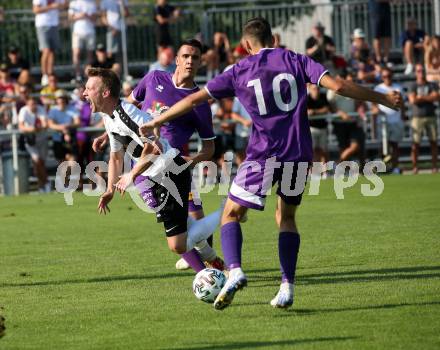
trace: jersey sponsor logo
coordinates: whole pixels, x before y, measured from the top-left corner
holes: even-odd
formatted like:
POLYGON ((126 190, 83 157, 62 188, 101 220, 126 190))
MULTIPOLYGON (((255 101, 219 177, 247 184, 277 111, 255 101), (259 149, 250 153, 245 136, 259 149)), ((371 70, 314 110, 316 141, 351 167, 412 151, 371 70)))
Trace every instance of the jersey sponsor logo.
POLYGON ((162 92, 164 89, 165 88, 161 85, 157 85, 155 89, 159 92, 162 92))

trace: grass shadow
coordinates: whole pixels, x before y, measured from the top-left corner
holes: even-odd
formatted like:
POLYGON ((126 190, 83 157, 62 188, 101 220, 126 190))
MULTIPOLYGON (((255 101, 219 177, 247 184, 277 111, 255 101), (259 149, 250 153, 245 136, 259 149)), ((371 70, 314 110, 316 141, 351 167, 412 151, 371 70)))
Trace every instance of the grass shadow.
POLYGON ((110 276, 98 277, 79 279, 73 279, 54 281, 41 281, 18 283, 0 283, 0 288, 15 287, 35 287, 42 286, 63 285, 72 284, 95 283, 102 283, 119 281, 140 280, 156 280, 172 278, 180 278, 193 276, 193 273, 183 272, 175 272, 177 273, 159 274, 131 275, 115 276, 110 276))
POLYGON ((358 337, 323 337, 319 338, 301 339, 291 340, 269 341, 262 341, 240 342, 233 342, 211 343, 197 345, 192 344, 185 347, 175 347, 159 348, 162 350, 219 350, 225 349, 227 350, 242 349, 254 349, 264 347, 266 348, 278 346, 300 346, 305 344, 314 343, 339 342, 358 339, 358 337))
POLYGON ((285 312, 275 316, 275 317, 298 316, 306 316, 319 314, 332 313, 342 312, 374 310, 388 309, 392 309, 396 308, 414 306, 427 306, 440 305, 440 301, 433 301, 431 302, 409 303, 390 304, 372 305, 355 307, 337 308, 313 309, 291 309, 285 310, 285 312))

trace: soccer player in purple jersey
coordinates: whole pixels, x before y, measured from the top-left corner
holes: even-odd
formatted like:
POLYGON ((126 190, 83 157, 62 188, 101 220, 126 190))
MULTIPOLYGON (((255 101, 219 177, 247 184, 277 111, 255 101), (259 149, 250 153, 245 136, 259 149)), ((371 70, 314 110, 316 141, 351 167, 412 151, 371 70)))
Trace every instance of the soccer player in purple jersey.
MULTIPOLYGON (((176 69, 173 74, 162 71, 153 71, 144 76, 128 98, 127 102, 135 104, 148 113, 155 117, 166 111, 173 105, 185 97, 200 90, 193 80, 201 63, 201 55, 202 45, 197 39, 190 39, 182 42, 178 50, 176 58, 176 69)), ((162 126, 161 131, 161 137, 167 139, 171 146, 179 150, 185 160, 192 161, 191 166, 203 161, 209 160, 213 157, 215 135, 213 130, 211 109, 208 103, 204 102, 180 118, 162 126), (193 133, 197 132, 202 142, 202 146, 199 152, 191 157, 186 155, 186 147, 193 133)), ((196 245, 196 249, 200 249, 201 255, 207 262, 208 266, 223 270, 224 266, 223 261, 215 255, 215 251, 204 246, 204 242, 200 242, 202 246, 196 245)), ((192 219, 198 220, 204 217, 203 206, 194 202, 194 196, 198 195, 192 190, 189 200, 189 214, 192 219)), ((176 269, 184 269, 188 266, 182 258, 176 264, 176 269)), ((212 235, 209 242, 212 247, 212 235)), ((220 221, 220 213, 217 220, 220 221)), ((212 221, 216 218, 212 216, 212 221)))
MULTIPOLYGON (((253 124, 245 162, 241 165, 231 187, 222 217, 221 239, 225 262, 230 271, 228 279, 214 303, 214 307, 220 310, 230 305, 236 292, 247 285, 247 279, 241 267, 242 232, 239 222, 249 208, 264 210, 265 197, 272 184, 278 183, 278 199, 275 217, 279 230, 279 255, 282 279, 279 291, 270 303, 274 307, 286 308, 293 304, 293 286, 300 242, 300 238, 295 220, 295 212, 301 201, 302 193, 291 193, 289 188, 296 187, 296 171, 301 163, 307 164, 312 161, 312 144, 307 115, 307 97, 306 84, 311 83, 330 89, 343 96, 378 103, 396 109, 400 108, 402 101, 401 94, 394 92, 384 95, 362 87, 352 82, 332 78, 323 66, 306 56, 282 49, 274 49, 270 24, 264 18, 255 18, 248 21, 243 28, 243 41, 250 56, 240 61, 229 70, 219 75, 209 82, 205 88, 179 102, 159 117, 141 126, 139 133, 143 134, 153 131, 159 136, 159 126, 185 113, 202 102, 212 98, 220 99, 227 97, 236 96, 250 114, 253 124), (298 166, 289 168, 290 174, 288 191, 282 191, 284 180, 283 168, 287 169, 293 162, 298 166), (279 166, 273 169, 268 185, 265 173, 270 160, 277 162, 279 166)), ((300 187, 304 191, 305 179, 303 175, 303 182, 300 187)))

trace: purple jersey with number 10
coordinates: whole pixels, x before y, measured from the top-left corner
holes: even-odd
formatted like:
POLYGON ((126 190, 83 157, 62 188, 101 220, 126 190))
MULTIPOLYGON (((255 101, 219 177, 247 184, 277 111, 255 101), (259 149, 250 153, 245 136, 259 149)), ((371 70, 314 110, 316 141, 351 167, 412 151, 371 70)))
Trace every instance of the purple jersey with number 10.
POLYGON ((312 143, 307 114, 307 90, 306 83, 319 84, 321 78, 327 71, 323 66, 306 56, 282 49, 264 48, 258 54, 249 56, 236 64, 230 69, 209 81, 205 88, 214 99, 236 96, 251 116, 253 122, 252 131, 247 150, 247 160, 265 160, 271 157, 275 156, 278 161, 312 161, 312 143))

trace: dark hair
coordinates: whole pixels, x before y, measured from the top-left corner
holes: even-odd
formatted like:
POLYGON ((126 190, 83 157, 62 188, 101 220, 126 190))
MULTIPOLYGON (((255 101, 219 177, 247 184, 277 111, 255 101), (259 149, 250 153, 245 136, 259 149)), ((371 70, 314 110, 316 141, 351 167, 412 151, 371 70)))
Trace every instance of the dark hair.
POLYGON ((393 73, 392 69, 388 68, 390 67, 385 66, 383 67, 381 67, 381 72, 387 72, 391 74, 392 77, 393 73))
POLYGON ((87 72, 88 77, 100 77, 105 88, 109 90, 111 96, 118 99, 120 95, 121 85, 120 79, 118 77, 115 72, 109 69, 99 68, 90 68, 87 72))
POLYGON ((253 38, 263 45, 270 45, 272 42, 272 34, 271 27, 269 23, 266 19, 260 17, 256 17, 251 19, 246 22, 243 28, 243 36, 248 36, 253 38))
POLYGON ((182 41, 179 47, 179 51, 181 47, 186 45, 189 46, 199 49, 200 52, 202 52, 202 45, 200 41, 196 39, 185 39, 187 40, 182 41))

